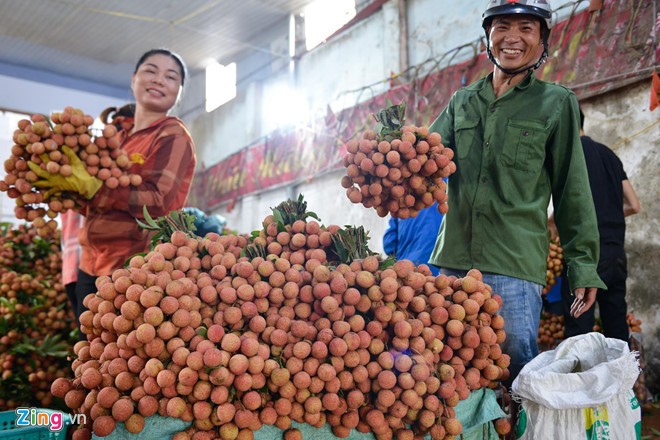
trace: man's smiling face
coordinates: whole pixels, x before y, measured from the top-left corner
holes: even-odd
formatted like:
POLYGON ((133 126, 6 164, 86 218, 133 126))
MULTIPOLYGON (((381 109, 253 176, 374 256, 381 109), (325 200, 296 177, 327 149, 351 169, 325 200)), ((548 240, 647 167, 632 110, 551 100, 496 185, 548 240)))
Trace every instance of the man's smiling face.
POLYGON ((500 66, 504 69, 515 70, 535 64, 543 49, 541 34, 541 22, 533 16, 512 14, 494 17, 489 30, 489 38, 490 50, 500 66))

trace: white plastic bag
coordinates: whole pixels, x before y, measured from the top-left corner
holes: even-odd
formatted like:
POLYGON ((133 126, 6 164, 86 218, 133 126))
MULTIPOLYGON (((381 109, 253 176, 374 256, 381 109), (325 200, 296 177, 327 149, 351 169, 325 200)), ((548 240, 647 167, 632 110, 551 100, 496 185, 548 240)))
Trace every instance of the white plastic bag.
POLYGON ((542 353, 524 367, 512 385, 512 395, 521 402, 521 409, 515 429, 517 439, 528 440, 551 439, 574 440, 632 440, 641 438, 641 412, 632 388, 639 374, 639 366, 635 352, 631 352, 624 341, 605 337, 599 333, 591 333, 570 338, 562 342, 556 349, 542 353))

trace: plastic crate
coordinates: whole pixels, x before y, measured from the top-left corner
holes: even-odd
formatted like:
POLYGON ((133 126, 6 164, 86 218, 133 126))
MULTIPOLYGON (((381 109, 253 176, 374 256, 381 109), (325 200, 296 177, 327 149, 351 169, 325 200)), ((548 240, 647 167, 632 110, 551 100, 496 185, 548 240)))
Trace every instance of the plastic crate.
MULTIPOLYGON (((36 426, 18 427, 15 425, 17 417, 15 410, 0 412, 0 440, 66 440, 67 427, 70 423, 66 414, 63 414, 62 420, 63 426, 60 431, 50 431, 49 426, 36 426)), ((44 409, 38 409, 39 412, 50 413, 59 412, 54 410, 44 409)))

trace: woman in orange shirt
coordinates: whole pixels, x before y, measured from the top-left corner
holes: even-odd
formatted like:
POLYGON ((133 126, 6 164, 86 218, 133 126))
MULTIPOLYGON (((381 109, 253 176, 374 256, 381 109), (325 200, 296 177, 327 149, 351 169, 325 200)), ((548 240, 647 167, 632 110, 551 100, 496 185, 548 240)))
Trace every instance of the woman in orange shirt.
POLYGON ((154 218, 184 207, 193 177, 196 161, 194 145, 191 137, 182 120, 168 114, 178 101, 186 76, 185 64, 177 54, 165 49, 154 49, 145 53, 138 61, 132 79, 131 86, 136 102, 133 128, 120 132, 123 137, 122 148, 132 157, 141 159, 134 162, 129 171, 142 177, 142 183, 138 186, 131 186, 112 189, 103 186, 96 192, 83 212, 87 217, 80 235, 82 253, 76 293, 79 314, 85 310, 82 301, 86 295, 96 292, 95 281, 98 276, 111 275, 114 270, 123 267, 126 260, 137 253, 146 252, 151 234, 137 226, 136 218, 143 219, 143 206, 154 218))

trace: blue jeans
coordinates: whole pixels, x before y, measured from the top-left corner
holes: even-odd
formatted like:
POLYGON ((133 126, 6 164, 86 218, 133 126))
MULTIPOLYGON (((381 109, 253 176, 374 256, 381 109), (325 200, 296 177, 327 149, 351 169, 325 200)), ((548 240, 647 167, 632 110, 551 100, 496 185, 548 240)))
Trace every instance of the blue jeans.
MULTIPOLYGON (((541 294, 543 286, 533 282, 502 275, 483 273, 483 282, 491 286, 493 293, 499 294, 503 300, 503 304, 498 313, 505 319, 505 327, 506 339, 501 345, 502 351, 511 357, 511 363, 509 369, 511 376, 505 383, 508 388, 524 365, 538 354, 537 338, 542 306, 542 298, 541 294)), ((464 277, 468 271, 448 269, 442 269, 441 273, 448 275, 454 275, 458 277, 464 277)))

